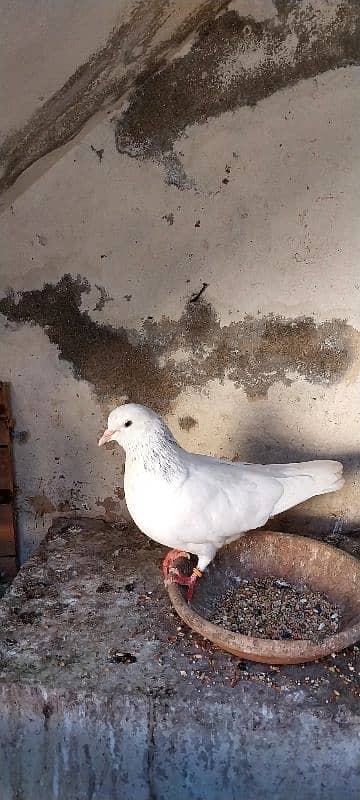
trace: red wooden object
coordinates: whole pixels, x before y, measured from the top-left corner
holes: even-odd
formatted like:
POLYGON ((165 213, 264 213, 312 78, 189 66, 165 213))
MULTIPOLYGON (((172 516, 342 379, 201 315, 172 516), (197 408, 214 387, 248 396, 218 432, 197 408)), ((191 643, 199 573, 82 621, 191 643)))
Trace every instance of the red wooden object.
POLYGON ((4 576, 15 576, 17 569, 16 537, 15 533, 13 504, 14 498, 13 491, 14 487, 13 479, 11 445, 10 432, 12 423, 9 400, 8 385, 0 382, 0 579, 4 576))

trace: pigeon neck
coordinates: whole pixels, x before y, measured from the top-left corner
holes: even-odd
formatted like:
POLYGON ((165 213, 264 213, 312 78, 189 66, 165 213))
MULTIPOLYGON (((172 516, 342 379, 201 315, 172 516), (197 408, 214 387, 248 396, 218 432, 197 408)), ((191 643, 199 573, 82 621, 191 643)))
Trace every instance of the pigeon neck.
POLYGON ((168 429, 165 425, 159 429, 149 431, 143 438, 133 442, 127 449, 126 457, 132 466, 140 467, 147 472, 158 473, 168 480, 180 475, 185 469, 182 457, 182 450, 168 429))

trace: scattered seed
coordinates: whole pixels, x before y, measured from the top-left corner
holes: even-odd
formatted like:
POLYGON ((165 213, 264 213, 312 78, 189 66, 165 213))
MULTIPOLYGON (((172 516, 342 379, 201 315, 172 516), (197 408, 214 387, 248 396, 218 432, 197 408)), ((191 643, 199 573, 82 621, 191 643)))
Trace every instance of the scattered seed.
POLYGON ((312 591, 308 586, 296 587, 284 581, 271 577, 237 580, 236 588, 232 587, 219 601, 210 620, 234 632, 261 638, 291 640, 307 639, 316 642, 339 631, 340 617, 339 608, 323 593, 312 591))

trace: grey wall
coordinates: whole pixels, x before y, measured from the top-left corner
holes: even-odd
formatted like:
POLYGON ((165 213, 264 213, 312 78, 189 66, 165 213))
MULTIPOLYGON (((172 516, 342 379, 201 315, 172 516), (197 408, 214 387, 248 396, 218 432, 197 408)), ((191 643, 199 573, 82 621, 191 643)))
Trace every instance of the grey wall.
POLYGON ((146 45, 136 57, 137 42, 126 26, 113 32, 104 47, 99 40, 96 57, 44 103, 39 112, 3 139, 3 213, 1 219, 1 377, 10 381, 16 425, 15 451, 22 558, 27 556, 57 513, 102 515, 115 520, 124 517, 121 452, 97 450, 97 439, 111 406, 127 398, 149 404, 165 415, 184 447, 230 457, 266 461, 338 456, 346 465, 346 487, 339 494, 312 501, 278 523, 288 529, 353 527, 358 524, 360 283, 359 260, 359 52, 360 8, 354 1, 194 3, 179 19, 171 5, 151 4, 152 22, 138 14, 135 21, 146 45), (120 63, 124 80, 113 82, 120 63))

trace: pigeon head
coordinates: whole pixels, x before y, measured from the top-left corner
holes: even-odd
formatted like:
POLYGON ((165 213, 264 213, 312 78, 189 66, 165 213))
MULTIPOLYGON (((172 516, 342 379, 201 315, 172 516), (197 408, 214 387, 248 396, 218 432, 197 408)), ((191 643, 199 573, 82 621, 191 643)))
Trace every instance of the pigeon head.
POLYGON ((158 427, 163 429, 165 425, 155 412, 148 408, 138 404, 129 403, 118 407, 112 410, 108 418, 107 428, 99 440, 98 445, 100 446, 110 441, 115 441, 122 446, 125 450, 137 441, 145 438, 158 427))

